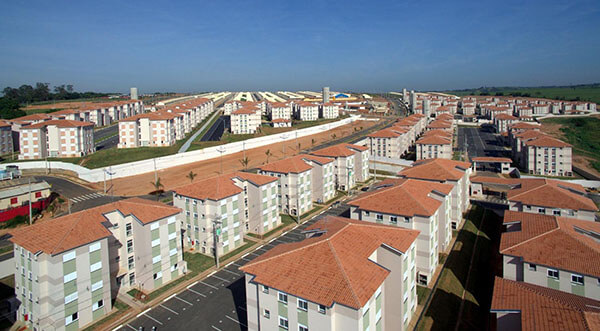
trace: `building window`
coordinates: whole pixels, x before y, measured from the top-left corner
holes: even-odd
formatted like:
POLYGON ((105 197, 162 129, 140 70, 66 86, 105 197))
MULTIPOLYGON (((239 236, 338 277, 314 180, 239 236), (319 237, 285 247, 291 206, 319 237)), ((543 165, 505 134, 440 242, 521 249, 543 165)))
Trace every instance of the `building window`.
POLYGON ((289 326, 288 327, 288 322, 287 318, 279 316, 279 327, 280 327, 287 330, 289 326))
POLYGON ((559 274, 558 270, 552 269, 548 269, 547 272, 547 276, 551 278, 558 279, 559 279, 559 274))
POLYGON ((11 198, 10 201, 11 204, 16 204, 18 203, 18 199, 16 196, 15 198, 11 198))
POLYGON ((280 292, 278 294, 278 300, 283 303, 286 303, 287 305, 288 299, 287 294, 280 292))
POLYGON ((299 325, 298 330, 301 331, 307 331, 309 330, 307 326, 300 324, 299 325))
POLYGON ((266 294, 270 293, 269 292, 269 287, 268 287, 264 285, 262 285, 262 292, 266 294))
POLYGON ((263 309, 263 316, 268 319, 270 318, 270 311, 267 309, 263 309))
POLYGON ((376 215, 377 221, 383 221, 383 216, 382 214, 378 214, 376 215))
POLYGON ((132 253, 133 251, 133 240, 131 239, 127 241, 127 251, 128 253, 132 253))
POLYGON ((553 215, 558 216, 562 215, 561 214, 561 211, 559 210, 554 210, 553 213, 553 215))
POLYGON ((134 267, 134 257, 132 256, 131 255, 128 259, 128 267, 129 269, 133 269, 134 267))
POLYGON ((578 285, 584 285, 584 277, 580 275, 574 274, 572 274, 571 277, 571 282, 578 285))
POLYGON ((92 307, 93 312, 94 311, 98 309, 103 307, 103 300, 98 300, 100 301, 95 302, 92 307))
POLYGON ((302 299, 298 299, 298 308, 302 310, 307 311, 308 309, 308 305, 307 301, 306 301, 302 299))
POLYGON ((369 216, 370 214, 370 212, 368 211, 364 211, 365 216, 369 216))
POLYGON ((127 223, 126 226, 126 236, 131 236, 132 234, 132 223, 127 223))
POLYGON ((390 223, 393 224, 397 224, 397 217, 395 216, 391 216, 390 219, 390 223))
POLYGON ((78 313, 76 312, 71 315, 66 317, 65 320, 65 325, 68 325, 72 323, 73 322, 78 320, 78 313))
POLYGON ((131 286, 135 285, 135 273, 131 273, 130 275, 129 273, 129 285, 131 286))
POLYGON ((529 266, 529 270, 533 271, 537 271, 537 266, 534 264, 530 263, 529 266))
POLYGON ((324 305, 319 304, 318 307, 318 312, 322 314, 326 314, 326 306, 324 305))

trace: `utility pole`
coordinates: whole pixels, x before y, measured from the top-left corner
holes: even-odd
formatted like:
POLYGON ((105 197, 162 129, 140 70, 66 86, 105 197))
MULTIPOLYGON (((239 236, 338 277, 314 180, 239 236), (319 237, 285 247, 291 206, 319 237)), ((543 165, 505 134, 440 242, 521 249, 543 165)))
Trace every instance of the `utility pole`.
POLYGON ((217 148, 217 150, 220 154, 220 173, 223 174, 223 154, 226 150, 224 149, 226 148, 221 147, 217 148))
POLYGON ((31 177, 28 177, 28 181, 29 199, 29 225, 33 224, 32 223, 32 210, 31 193, 31 177))
POLYGON ((103 175, 103 193, 106 194, 106 168, 104 168, 103 175))
POLYGON ((158 180, 157 171, 156 162, 156 158, 153 159, 154 166, 154 170, 155 184, 158 180))

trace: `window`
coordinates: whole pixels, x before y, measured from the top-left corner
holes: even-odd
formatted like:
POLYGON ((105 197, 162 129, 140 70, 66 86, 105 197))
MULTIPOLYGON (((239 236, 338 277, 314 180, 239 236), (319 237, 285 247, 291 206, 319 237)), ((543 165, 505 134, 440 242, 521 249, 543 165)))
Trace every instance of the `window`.
POLYGON ((268 287, 264 285, 262 285, 262 292, 268 294, 269 292, 269 287, 268 287))
POLYGON ((390 219, 390 223, 393 224, 397 224, 397 217, 395 216, 391 216, 390 219))
POLYGON ((543 214, 545 214, 545 208, 538 208, 538 213, 543 214))
POLYGON ((127 251, 128 253, 132 253, 133 251, 133 240, 131 239, 130 238, 127 242, 127 251))
POLYGON ((381 221, 383 220, 383 216, 382 214, 378 214, 376 215, 377 221, 381 221))
POLYGON ((78 299, 78 292, 75 292, 68 295, 64 297, 65 304, 67 304, 73 301, 78 299))
POLYGON ((326 312, 326 306, 319 304, 318 307, 318 312, 322 314, 325 314, 326 312))
POLYGON ((369 216, 370 214, 370 212, 368 211, 364 211, 365 216, 369 216))
POLYGON ((287 305, 288 299, 287 294, 280 292, 278 294, 278 300, 283 303, 286 303, 287 305))
POLYGON ((410 223, 410 217, 404 217, 404 222, 406 223, 410 223))
POLYGON ((533 271, 537 271, 537 266, 534 264, 530 263, 529 266, 529 270, 533 271))
POLYGON ((270 318, 270 311, 266 309, 263 309, 263 316, 268 319, 270 318))
POLYGON ((93 312, 94 311, 98 309, 103 307, 103 300, 98 300, 100 301, 95 302, 92 307, 93 312))
POLYGON ((289 326, 288 327, 288 322, 287 318, 286 318, 279 316, 279 326, 282 328, 287 330, 289 326))
POLYGON ((128 259, 128 267, 129 269, 133 269, 135 264, 134 263, 134 257, 132 256, 131 255, 128 259))
POLYGON ((42 195, 42 193, 40 192, 36 192, 35 194, 35 198, 40 198, 42 195))
POLYGON ((126 236, 131 236, 132 234, 132 223, 127 223, 126 226, 126 236))
POLYGON ((306 301, 302 299, 298 299, 298 308, 302 310, 307 311, 308 309, 308 305, 307 301, 306 301))
POLYGON ((309 330, 307 326, 300 324, 299 323, 299 327, 298 330, 301 331, 307 331, 309 330))
POLYGON ((154 280, 162 278, 162 271, 158 271, 157 273, 154 273, 153 278, 154 280))
POLYGON ((578 285, 584 285, 584 277, 580 275, 575 274, 571 274, 571 282, 578 285))
POLYGON ((11 198, 10 201, 11 204, 16 204, 18 203, 18 199, 16 196, 15 198, 11 198))
POLYGON ((562 215, 561 214, 561 211, 559 210, 554 210, 553 213, 553 215, 558 216, 562 215))
POLYGON ((547 276, 551 278, 558 279, 559 279, 559 274, 558 270, 552 269, 548 269, 547 272, 547 276))
POLYGON ((73 322, 78 320, 78 314, 76 311, 75 313, 65 318, 65 325, 68 325, 72 323, 73 322))

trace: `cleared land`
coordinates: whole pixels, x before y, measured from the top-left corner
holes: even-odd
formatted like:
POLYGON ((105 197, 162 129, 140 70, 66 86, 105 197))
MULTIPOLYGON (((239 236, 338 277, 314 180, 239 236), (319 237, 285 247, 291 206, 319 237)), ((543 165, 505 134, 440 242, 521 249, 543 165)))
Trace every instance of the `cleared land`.
MULTIPOLYGON (((322 144, 331 140, 333 135, 337 138, 349 136, 357 129, 361 128, 366 129, 379 123, 374 121, 355 121, 355 122, 324 132, 300 138, 284 142, 275 142, 270 145, 247 150, 245 154, 249 161, 247 168, 251 169, 266 163, 267 159, 266 151, 270 150, 269 162, 294 155, 298 153, 297 143, 300 143, 301 150, 322 144), (285 144, 285 156, 283 150, 285 144)), ((185 176, 191 171, 197 174, 196 181, 218 175, 221 167, 221 158, 216 158, 161 170, 157 172, 166 191, 182 185, 189 184, 190 180, 185 176)), ((150 172, 140 175, 112 180, 115 194, 127 196, 147 194, 155 189, 152 183, 154 179, 154 173, 150 172)), ((222 156, 223 173, 229 173, 244 169, 240 161, 243 157, 243 152, 222 156)), ((96 186, 100 188, 103 184, 97 182, 96 186)))
POLYGON ((597 176, 600 176, 600 115, 593 116, 560 118, 553 118, 541 120, 543 124, 542 130, 547 133, 573 145, 573 165, 583 169, 597 176))
POLYGON ((448 93, 460 96, 471 95, 496 95, 496 93, 501 93, 505 95, 523 96, 532 97, 553 99, 562 100, 571 100, 592 101, 590 102, 600 103, 600 84, 592 84, 588 85, 583 85, 564 87, 494 87, 462 90, 448 91, 448 93))

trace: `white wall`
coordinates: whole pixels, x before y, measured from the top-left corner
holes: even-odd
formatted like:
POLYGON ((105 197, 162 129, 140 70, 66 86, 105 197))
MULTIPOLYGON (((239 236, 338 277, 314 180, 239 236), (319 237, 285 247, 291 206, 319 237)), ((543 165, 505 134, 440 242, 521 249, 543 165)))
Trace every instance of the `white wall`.
MULTIPOLYGON (((159 170, 205 160, 219 157, 221 155, 218 150, 224 150, 223 155, 233 154, 242 151, 244 147, 250 149, 270 145, 275 141, 280 142, 293 140, 297 137, 302 137, 319 133, 342 126, 361 119, 360 116, 353 116, 339 121, 298 130, 286 132, 281 134, 265 136, 213 147, 204 148, 204 149, 156 158, 156 169, 159 170)), ((49 165, 51 169, 57 169, 73 171, 78 174, 78 177, 89 182, 99 182, 104 180, 104 168, 90 169, 81 166, 59 161, 33 161, 27 162, 8 163, 0 166, 2 170, 8 165, 17 165, 21 170, 26 169, 46 169, 49 165)), ((154 171, 154 163, 153 159, 148 159, 139 161, 116 165, 105 168, 113 173, 112 178, 119 178, 137 175, 154 171)))

